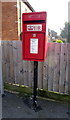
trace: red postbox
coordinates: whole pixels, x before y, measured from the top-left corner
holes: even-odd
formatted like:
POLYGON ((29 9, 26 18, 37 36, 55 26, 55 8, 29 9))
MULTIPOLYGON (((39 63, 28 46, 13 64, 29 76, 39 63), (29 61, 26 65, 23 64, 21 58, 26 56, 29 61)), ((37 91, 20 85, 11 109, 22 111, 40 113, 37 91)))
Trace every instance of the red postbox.
POLYGON ((47 44, 46 29, 46 19, 47 13, 45 12, 35 12, 31 13, 23 13, 22 16, 22 52, 23 60, 34 61, 44 61, 45 57, 46 59, 47 44))

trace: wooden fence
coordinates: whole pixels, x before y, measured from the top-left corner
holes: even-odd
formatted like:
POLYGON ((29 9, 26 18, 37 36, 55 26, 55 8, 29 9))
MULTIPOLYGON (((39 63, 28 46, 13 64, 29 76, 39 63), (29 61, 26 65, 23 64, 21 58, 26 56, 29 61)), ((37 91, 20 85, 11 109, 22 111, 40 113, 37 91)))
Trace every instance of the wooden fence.
MULTIPOLYGON (((70 67, 69 69, 70 63, 70 44, 66 43, 48 43, 48 51, 46 60, 43 62, 38 62, 38 88, 44 89, 48 89, 49 91, 53 91, 63 93, 68 93, 68 89, 69 77, 70 67)), ((22 45, 21 41, 5 41, 3 42, 2 43, 2 47, 3 57, 2 55, 3 63, 3 79, 5 82, 12 83, 20 84, 28 86, 33 87, 33 76, 34 66, 34 62, 32 61, 22 61, 22 45)))

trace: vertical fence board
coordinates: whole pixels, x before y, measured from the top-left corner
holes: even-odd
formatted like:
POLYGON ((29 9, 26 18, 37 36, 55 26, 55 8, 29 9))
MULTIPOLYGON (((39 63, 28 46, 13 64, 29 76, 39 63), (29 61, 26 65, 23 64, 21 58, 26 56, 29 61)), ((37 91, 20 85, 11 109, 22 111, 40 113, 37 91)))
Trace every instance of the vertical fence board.
POLYGON ((43 69, 43 89, 48 89, 48 66, 49 58, 48 53, 49 55, 48 50, 47 48, 47 54, 46 58, 44 62, 43 69))
POLYGON ((68 45, 68 92, 70 95, 70 42, 68 45))
POLYGON ((33 81, 34 69, 34 62, 33 61, 29 61, 28 68, 28 75, 29 87, 33 87, 33 81))
POLYGON ((67 55, 66 64, 66 76, 65 89, 65 93, 69 94, 68 93, 68 46, 69 44, 67 42, 66 47, 66 57, 67 55))
POLYGON ((59 91, 60 93, 64 93, 65 92, 65 88, 66 76, 66 61, 67 63, 66 59, 67 61, 66 50, 66 44, 62 44, 61 46, 61 50, 60 63, 60 76, 59 87, 59 91))
POLYGON ((54 76, 53 81, 53 91, 59 92, 59 85, 60 71, 60 54, 61 48, 61 44, 56 43, 55 46, 55 53, 54 58, 55 62, 54 69, 54 75, 53 78, 54 76))
POLYGON ((24 84, 24 80, 23 80, 23 71, 22 70, 23 69, 23 66, 21 62, 18 63, 18 69, 17 69, 17 72, 18 72, 18 79, 17 79, 17 82, 18 84, 24 84), (22 72, 21 71, 22 71, 22 72))
POLYGON ((18 52, 17 56, 18 68, 17 70, 18 74, 18 83, 21 84, 23 83, 23 72, 21 72, 23 68, 23 64, 22 55, 22 44, 20 40, 18 43, 17 41, 17 54, 18 52))
POLYGON ((7 49, 6 47, 6 53, 5 53, 7 58, 6 59, 6 76, 8 82, 10 79, 10 56, 9 52, 10 46, 9 45, 9 41, 7 41, 7 47, 6 45, 7 49))
POLYGON ((14 68, 14 76, 15 84, 18 83, 18 56, 17 45, 17 41, 13 41, 13 56, 14 68))
POLYGON ((9 82, 14 83, 14 69, 13 56, 13 41, 10 42, 9 40, 10 50, 9 49, 10 60, 10 77, 9 82))
POLYGON ((4 76, 4 80, 7 82, 9 82, 9 63, 8 65, 9 61, 9 56, 8 45, 8 41, 6 42, 7 41, 3 42, 3 49, 2 49, 4 53, 3 58, 4 58, 3 61, 3 70, 5 70, 4 76))
POLYGON ((53 44, 49 43, 49 50, 48 48, 49 52, 49 61, 48 65, 49 63, 48 76, 48 90, 51 91, 53 90, 53 80, 54 68, 54 53, 55 47, 55 43, 51 43, 53 44))
POLYGON ((20 41, 18 42, 17 42, 18 54, 18 62, 22 62, 22 42, 20 41))
POLYGON ((5 52, 4 48, 5 50, 4 43, 6 41, 2 41, 2 54, 3 52, 2 57, 2 70, 3 72, 1 73, 5 73, 3 75, 3 80, 6 81, 6 71, 5 58, 5 54, 4 50, 5 52))
POLYGON ((28 79, 28 61, 23 61, 23 73, 24 85, 28 86, 29 82, 28 79))
POLYGON ((43 86, 43 69, 42 71, 43 67, 43 62, 38 62, 38 88, 41 88, 42 90, 43 86))

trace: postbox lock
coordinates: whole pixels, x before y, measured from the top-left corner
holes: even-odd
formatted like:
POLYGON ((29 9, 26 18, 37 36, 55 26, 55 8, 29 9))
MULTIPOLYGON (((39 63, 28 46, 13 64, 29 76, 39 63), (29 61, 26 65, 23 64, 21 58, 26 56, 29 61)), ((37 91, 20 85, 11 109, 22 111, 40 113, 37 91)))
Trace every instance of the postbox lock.
POLYGON ((36 34, 33 34, 33 37, 36 37, 36 34))

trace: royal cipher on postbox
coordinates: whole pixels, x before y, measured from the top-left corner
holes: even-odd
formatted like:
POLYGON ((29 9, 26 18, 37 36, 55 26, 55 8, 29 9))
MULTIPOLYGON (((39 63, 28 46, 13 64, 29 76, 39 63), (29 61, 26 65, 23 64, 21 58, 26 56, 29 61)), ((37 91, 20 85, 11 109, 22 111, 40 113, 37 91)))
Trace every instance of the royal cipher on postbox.
POLYGON ((45 12, 33 12, 31 13, 23 13, 22 16, 22 56, 23 60, 34 61, 44 61, 46 57, 47 49, 47 42, 46 27, 47 13, 45 12))

